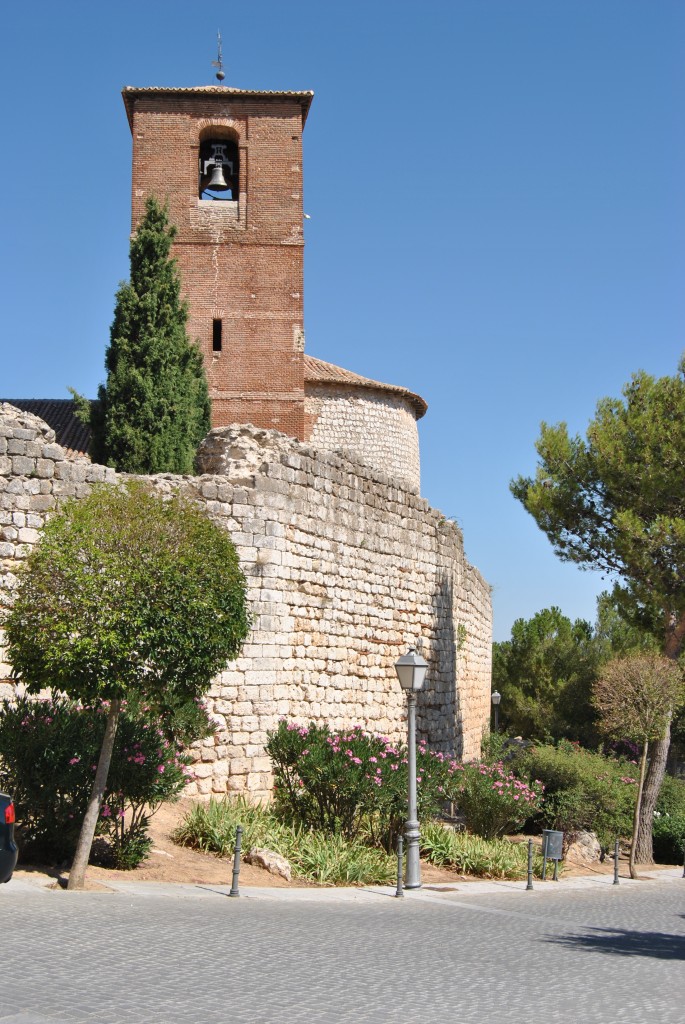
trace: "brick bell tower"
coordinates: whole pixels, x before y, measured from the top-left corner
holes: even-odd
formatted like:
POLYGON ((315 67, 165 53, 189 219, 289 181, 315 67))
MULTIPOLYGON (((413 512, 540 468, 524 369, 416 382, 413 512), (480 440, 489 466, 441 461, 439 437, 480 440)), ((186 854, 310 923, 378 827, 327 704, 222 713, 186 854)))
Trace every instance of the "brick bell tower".
POLYGON ((173 246, 190 312, 188 334, 202 346, 212 404, 212 426, 221 426, 236 422, 279 430, 298 439, 304 439, 304 388, 302 134, 313 92, 256 92, 217 85, 192 88, 124 88, 123 96, 133 139, 132 230, 142 218, 147 195, 169 204, 170 218, 179 230, 173 246))

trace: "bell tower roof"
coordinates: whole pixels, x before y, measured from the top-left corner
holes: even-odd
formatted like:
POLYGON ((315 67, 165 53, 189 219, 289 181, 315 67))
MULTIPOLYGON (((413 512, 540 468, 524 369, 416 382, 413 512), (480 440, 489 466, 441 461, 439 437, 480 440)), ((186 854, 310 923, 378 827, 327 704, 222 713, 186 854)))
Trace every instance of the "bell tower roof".
POLYGON ((274 100, 283 99, 299 101, 302 111, 302 122, 304 126, 314 94, 313 91, 293 91, 249 90, 220 85, 207 85, 194 87, 139 87, 127 86, 123 88, 122 93, 130 128, 132 129, 133 117, 133 106, 137 98, 147 96, 156 96, 173 97, 186 95, 191 96, 220 97, 255 100, 274 100))

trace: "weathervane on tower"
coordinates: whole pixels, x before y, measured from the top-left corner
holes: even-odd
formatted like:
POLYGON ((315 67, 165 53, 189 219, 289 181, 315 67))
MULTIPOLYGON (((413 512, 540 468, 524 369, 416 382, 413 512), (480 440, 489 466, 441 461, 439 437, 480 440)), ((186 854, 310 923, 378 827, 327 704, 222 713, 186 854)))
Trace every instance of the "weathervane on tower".
POLYGON ((218 57, 216 61, 212 61, 212 66, 217 68, 215 76, 219 83, 223 82, 225 75, 223 68, 221 32, 218 29, 217 36, 218 57))

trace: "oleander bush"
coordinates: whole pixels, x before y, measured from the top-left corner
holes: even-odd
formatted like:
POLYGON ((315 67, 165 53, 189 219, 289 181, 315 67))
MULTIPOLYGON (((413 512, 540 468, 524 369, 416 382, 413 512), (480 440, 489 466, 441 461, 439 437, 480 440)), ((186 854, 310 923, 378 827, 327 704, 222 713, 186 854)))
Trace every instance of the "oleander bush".
MULTIPOLYGON (((275 780, 274 803, 276 813, 282 820, 308 828, 341 835, 348 839, 366 837, 370 844, 382 846, 391 852, 407 816, 408 765, 406 748, 400 744, 393 744, 385 737, 365 732, 359 725, 338 733, 312 723, 306 726, 282 720, 276 729, 268 734, 267 751, 273 763, 275 780)), ((425 821, 436 815, 449 797, 452 780, 458 764, 442 754, 429 751, 424 741, 417 748, 417 799, 419 821, 425 821)))
POLYGON ((450 786, 450 792, 468 830, 483 839, 492 839, 503 834, 520 830, 526 821, 538 813, 542 807, 544 787, 540 780, 522 781, 499 760, 493 764, 474 762, 458 765, 450 786))
MULTIPOLYGON (((22 698, 0 705, 0 788, 13 793, 17 812, 17 833, 22 859, 52 863, 67 861, 73 856, 96 768, 107 716, 107 705, 83 706, 60 695, 44 700, 22 698)), ((165 731, 141 709, 125 708, 120 718, 107 786, 97 830, 99 858, 119 868, 134 868, 147 855, 151 842, 148 833, 150 817, 162 802, 176 799, 183 790, 190 761, 180 745, 208 733, 209 725, 203 707, 196 705, 179 713, 177 736, 172 721, 167 722, 165 731)))

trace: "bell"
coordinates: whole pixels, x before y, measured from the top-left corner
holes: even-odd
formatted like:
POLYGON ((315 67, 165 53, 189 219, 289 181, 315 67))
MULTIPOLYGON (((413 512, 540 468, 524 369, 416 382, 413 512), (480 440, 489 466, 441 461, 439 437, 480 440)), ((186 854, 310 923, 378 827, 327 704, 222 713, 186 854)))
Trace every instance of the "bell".
POLYGON ((225 178, 223 171, 223 165, 220 163, 215 163, 212 172, 211 179, 206 187, 208 190, 221 191, 229 189, 230 187, 225 178))

